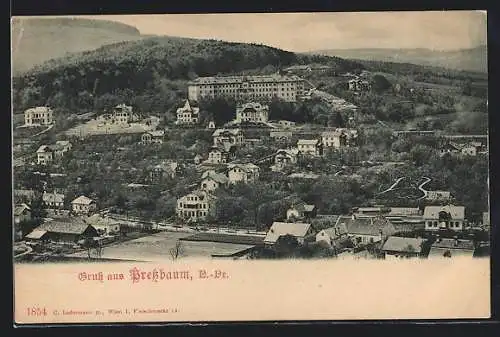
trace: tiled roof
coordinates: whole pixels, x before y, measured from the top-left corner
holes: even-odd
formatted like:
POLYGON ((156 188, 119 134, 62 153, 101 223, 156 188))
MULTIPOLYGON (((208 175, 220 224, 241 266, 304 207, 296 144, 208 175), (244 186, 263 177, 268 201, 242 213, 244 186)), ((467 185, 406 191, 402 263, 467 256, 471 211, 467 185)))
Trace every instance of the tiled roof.
POLYGON ((25 113, 43 113, 52 111, 53 110, 49 107, 44 106, 40 106, 38 107, 30 108, 26 110, 25 109, 25 113))
POLYGON ((391 235, 395 233, 395 229, 393 225, 388 221, 383 219, 379 219, 371 217, 356 217, 354 218, 346 216, 341 216, 337 221, 337 225, 344 224, 348 230, 349 234, 368 235, 378 236, 382 233, 384 235, 391 235))
POLYGON ((422 216, 426 219, 439 219, 439 213, 443 211, 444 212, 448 213, 451 215, 452 219, 464 219, 465 215, 465 207, 463 206, 445 205, 447 206, 426 206, 424 210, 424 215, 422 216))
POLYGON ((274 222, 268 232, 264 240, 266 242, 275 243, 279 237, 287 234, 292 235, 299 238, 304 238, 311 226, 311 224, 307 223, 294 223, 278 222, 274 222))
POLYGON ((323 230, 321 230, 325 232, 326 236, 327 235, 331 238, 336 238, 341 235, 348 234, 348 233, 347 229, 345 225, 341 224, 342 225, 327 228, 323 230))
POLYGON ((421 253, 422 249, 422 245, 425 241, 425 239, 390 236, 383 245, 382 249, 383 251, 402 252, 408 252, 421 253), (412 251, 410 247, 413 249, 412 251))
POLYGON ((27 235, 26 234, 26 238, 31 239, 39 239, 43 237, 47 232, 48 231, 35 229, 27 235))
POLYGON ((85 196, 79 196, 79 197, 73 200, 72 203, 73 204, 81 204, 88 205, 92 203, 93 201, 93 200, 85 196))
POLYGON ((420 210, 417 206, 417 208, 395 207, 391 207, 390 210, 390 211, 387 215, 391 216, 402 215, 416 215, 420 214, 420 210))
POLYGON ((56 221, 50 221, 43 224, 36 228, 38 230, 43 230, 49 232, 59 233, 76 234, 83 234, 87 229, 90 225, 83 220, 79 218, 72 219, 68 218, 66 219, 59 219, 56 221))

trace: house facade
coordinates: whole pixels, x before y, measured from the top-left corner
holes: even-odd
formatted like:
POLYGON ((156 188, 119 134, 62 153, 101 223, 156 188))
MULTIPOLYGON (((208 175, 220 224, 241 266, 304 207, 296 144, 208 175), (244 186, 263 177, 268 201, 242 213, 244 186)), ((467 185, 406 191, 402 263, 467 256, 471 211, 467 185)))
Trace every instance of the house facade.
POLYGON ((229 181, 227 177, 223 174, 217 173, 215 171, 211 170, 209 171, 205 171, 202 175, 202 180, 200 184, 200 189, 204 191, 211 192, 213 192, 219 188, 227 186, 229 181))
POLYGON ((304 139, 300 139, 297 143, 297 148, 299 153, 303 155, 313 156, 315 157, 322 156, 323 154, 323 146, 320 140, 316 139, 308 140, 304 139))
POLYGON ((465 218, 465 207, 461 206, 455 206, 450 204, 445 206, 425 206, 424 211, 423 218, 425 222, 425 230, 432 231, 437 231, 445 229, 451 229, 449 230, 459 231, 463 230, 464 226, 465 218))
POLYGON ((213 146, 220 146, 225 144, 234 145, 242 145, 244 141, 243 133, 241 129, 218 129, 212 134, 213 140, 213 146))
POLYGON ((225 146, 213 146, 210 150, 206 163, 211 164, 224 164, 230 162, 235 159, 236 154, 235 147, 226 144, 225 146))
POLYGON ((382 241, 386 239, 386 238, 395 234, 396 230, 390 221, 380 216, 374 217, 358 217, 354 215, 350 216, 341 216, 337 221, 336 226, 345 226, 350 237, 354 244, 359 245, 365 245, 382 241))
POLYGON ((96 211, 97 207, 95 201, 85 196, 79 196, 79 197, 75 199, 71 202, 71 206, 72 210, 75 214, 91 214, 91 213, 96 211))
POLYGON ((151 131, 144 133, 141 137, 141 144, 146 144, 144 145, 153 144, 162 144, 164 139, 164 133, 166 133, 162 130, 154 130, 156 131, 151 131))
POLYGON ((297 76, 284 76, 277 74, 272 75, 250 76, 228 76, 206 77, 200 77, 192 81, 188 85, 188 96, 190 100, 198 101, 203 98, 227 97, 231 97, 242 101, 262 98, 271 99, 276 97, 289 102, 295 102, 304 89, 304 80, 297 76))
POLYGON ((198 124, 199 120, 199 107, 195 107, 190 104, 189 100, 186 100, 184 106, 177 109, 176 114, 177 119, 175 123, 178 125, 193 125, 198 124))
POLYGON ((228 173, 229 183, 234 184, 240 182, 247 183, 257 181, 259 177, 259 171, 260 171, 259 167, 250 163, 245 164, 228 164, 228 173))
POLYGON ((298 149, 294 148, 292 149, 281 149, 277 151, 274 157, 274 169, 276 170, 280 170, 288 166, 296 164, 298 160, 298 156, 299 152, 298 149))
POLYGON ((61 193, 58 193, 54 191, 55 192, 47 193, 43 193, 42 199, 47 208, 54 209, 63 209, 64 205, 65 195, 61 193))
POLYGON ((343 147, 356 145, 358 135, 356 130, 350 129, 339 128, 333 131, 326 131, 321 134, 321 142, 325 148, 339 148, 343 147))
POLYGON ((215 215, 215 197, 205 191, 198 190, 188 194, 182 197, 177 200, 176 215, 177 213, 178 218, 189 221, 195 221, 193 222, 204 220, 207 216, 211 215, 215 215))
POLYGON ((58 159, 62 158, 66 152, 70 151, 73 145, 68 141, 58 141, 54 144, 48 145, 41 145, 36 152, 37 156, 37 161, 38 165, 47 165, 58 159))
POLYGON ((123 125, 127 125, 132 121, 133 117, 133 111, 132 107, 124 104, 119 104, 113 108, 112 116, 113 116, 114 123, 123 125))
POLYGON ((24 113, 24 124, 27 126, 32 126, 49 125, 54 123, 54 115, 53 110, 49 107, 37 107, 28 109, 24 113))
POLYGON ((246 103, 242 105, 237 107, 236 112, 236 117, 235 121, 238 123, 243 123, 247 122, 256 123, 264 123, 268 121, 269 110, 269 106, 260 104, 261 103, 250 102, 252 103, 246 103))

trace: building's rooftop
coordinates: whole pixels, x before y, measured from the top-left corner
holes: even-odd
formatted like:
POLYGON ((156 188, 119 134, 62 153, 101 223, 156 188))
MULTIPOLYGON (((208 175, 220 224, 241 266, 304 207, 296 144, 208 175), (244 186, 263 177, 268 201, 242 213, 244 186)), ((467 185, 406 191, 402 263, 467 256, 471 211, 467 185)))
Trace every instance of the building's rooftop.
POLYGON ((51 193, 44 193, 42 198, 45 203, 60 203, 64 202, 65 195, 60 193, 53 192, 51 193))
POLYGON ((395 233, 395 229, 391 222, 385 219, 380 218, 368 217, 363 217, 341 216, 337 221, 336 226, 343 224, 345 225, 349 233, 349 234, 368 235, 377 236, 381 234, 384 235, 391 235, 395 233))
POLYGON ((319 141, 318 139, 311 139, 313 140, 305 139, 300 139, 299 141, 298 139, 297 145, 316 145, 320 142, 319 141))
POLYGON ((45 106, 38 106, 40 107, 35 107, 25 110, 25 113, 42 113, 51 112, 53 111, 52 108, 45 106))
POLYGON ((246 171, 251 170, 256 170, 260 168, 256 165, 252 163, 231 163, 229 164, 228 165, 228 169, 230 170, 236 167, 246 171))
POLYGON ((26 234, 25 238, 30 239, 37 240, 43 237, 47 232, 48 231, 43 230, 35 229, 27 235, 26 234))
POLYGON ((58 233, 75 234, 83 234, 87 228, 91 225, 80 218, 67 218, 65 219, 60 219, 43 223, 43 224, 36 228, 36 230, 42 230, 48 232, 58 233))
POLYGON ((214 137, 220 136, 226 134, 234 135, 235 136, 240 135, 242 132, 242 130, 238 128, 234 129, 216 129, 212 135, 214 137))
POLYGON ((202 178, 203 179, 210 179, 220 184, 225 184, 228 182, 228 178, 223 174, 214 172, 215 171, 207 171, 203 173, 202 178))
POLYGON ((455 249, 468 250, 474 250, 474 244, 472 240, 457 239, 443 238, 439 238, 432 244, 431 248, 455 249))
POLYGON ((292 156, 294 156, 298 155, 298 150, 297 148, 293 148, 291 149, 281 149, 277 150, 276 155, 280 154, 284 154, 292 156))
POLYGON ((80 196, 78 197, 72 201, 72 204, 79 204, 88 205, 92 203, 93 201, 93 200, 85 196, 80 196))
POLYGON ((450 214, 452 219, 459 219, 463 220, 465 217, 465 207, 463 206, 445 205, 447 206, 427 206, 425 207, 423 217, 426 219, 433 219, 438 220, 439 218, 439 213, 441 212, 445 212, 450 214))
POLYGON ((31 208, 27 205, 23 203, 22 204, 16 205, 14 208, 14 215, 17 216, 22 215, 22 213, 26 210, 31 210, 31 208))
POLYGON ((288 178, 293 179, 318 179, 319 177, 319 175, 311 173, 293 173, 289 175, 288 174, 288 178))
POLYGON ((422 244, 426 241, 425 239, 390 236, 383 245, 382 250, 384 251, 397 252, 401 252, 401 253, 405 252, 422 253, 422 244))
POLYGON ((301 238, 305 237, 311 226, 311 224, 307 223, 294 223, 278 222, 274 222, 268 232, 263 242, 271 243, 275 243, 280 236, 288 235, 292 235, 296 237, 301 238))
POLYGON ((276 74, 272 75, 245 76, 228 76, 206 77, 200 77, 188 83, 190 84, 188 85, 207 84, 241 83, 246 82, 254 82, 258 83, 265 82, 291 82, 302 81, 304 80, 297 76, 287 76, 276 74))

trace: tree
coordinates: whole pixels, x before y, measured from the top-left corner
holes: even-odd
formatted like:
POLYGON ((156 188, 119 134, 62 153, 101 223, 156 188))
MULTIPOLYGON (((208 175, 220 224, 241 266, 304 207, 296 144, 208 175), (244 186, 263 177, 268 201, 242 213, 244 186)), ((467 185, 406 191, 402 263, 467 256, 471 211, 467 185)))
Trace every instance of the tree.
POLYGON ((279 237, 276 241, 274 248, 277 254, 278 254, 283 257, 287 257, 292 255, 299 247, 300 245, 296 237, 290 234, 286 234, 279 237))
POLYGON ((182 242, 179 240, 178 240, 175 245, 174 247, 170 248, 169 252, 170 254, 171 259, 175 261, 176 260, 184 254, 184 248, 182 242))
POLYGON ((391 84, 383 75, 377 74, 378 75, 374 75, 372 79, 373 84, 372 85, 373 90, 377 92, 382 92, 388 90, 392 86, 391 84))

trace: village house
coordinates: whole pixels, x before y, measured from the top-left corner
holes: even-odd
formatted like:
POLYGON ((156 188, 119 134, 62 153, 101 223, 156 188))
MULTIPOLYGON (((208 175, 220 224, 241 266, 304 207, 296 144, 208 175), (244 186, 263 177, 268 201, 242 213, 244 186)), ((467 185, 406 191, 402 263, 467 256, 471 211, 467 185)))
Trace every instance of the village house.
POLYGON ((423 245, 426 241, 425 239, 417 238, 400 237, 394 236, 389 236, 382 246, 382 252, 384 253, 385 259, 410 258, 417 257, 422 257, 423 249, 423 245))
POLYGON ((38 107, 27 109, 24 113, 24 126, 32 126, 49 125, 54 123, 53 110, 49 107, 41 106, 43 107, 38 107))
POLYGON ((296 223, 278 222, 274 222, 264 238, 264 244, 269 245, 274 245, 280 236, 290 235, 296 238, 299 244, 303 244, 308 236, 315 234, 313 227, 308 223, 296 223))
POLYGON ((297 148, 299 153, 304 155, 315 156, 322 156, 323 154, 323 146, 320 140, 316 139, 308 140, 304 139, 300 139, 297 143, 297 148))
POLYGON ((70 244, 75 244, 82 240, 95 237, 99 235, 96 229, 91 225, 80 218, 68 218, 55 221, 48 221, 36 228, 30 233, 25 238, 31 241, 49 241, 70 244))
POLYGON ((279 171, 288 166, 296 164, 298 160, 298 154, 299 152, 297 148, 294 148, 290 149, 279 149, 274 156, 274 164, 272 168, 270 168, 274 171, 279 171))
POLYGON ((94 214, 85 221, 92 225, 97 231, 99 235, 119 235, 121 231, 121 224, 107 217, 105 218, 98 214, 94 214))
POLYGON ((113 108, 112 116, 114 123, 122 125, 128 125, 133 119, 133 111, 132 107, 124 104, 119 104, 113 108))
POLYGON ((71 208, 74 214, 90 214, 96 211, 97 207, 95 201, 85 196, 79 196, 78 198, 74 199, 71 203, 71 208))
POLYGON ((218 173, 212 170, 208 170, 210 171, 205 171, 202 175, 202 180, 200 184, 200 189, 204 191, 211 192, 215 191, 216 190, 221 187, 224 187, 228 185, 229 179, 224 174, 218 173))
POLYGON ((326 131, 321 134, 321 142, 325 147, 330 148, 339 148, 347 146, 355 145, 357 137, 357 131, 353 129, 339 128, 333 131, 326 131))
POLYGON ((66 152, 68 152, 73 147, 69 141, 58 141, 54 144, 50 145, 41 145, 36 152, 37 156, 37 161, 38 165, 47 165, 51 163, 55 160, 62 158, 66 152))
POLYGON ((425 230, 432 231, 436 231, 446 229, 450 229, 455 231, 459 231, 463 230, 465 219, 465 206, 455 206, 450 204, 445 206, 425 206, 424 211, 423 218, 425 222, 425 230))
POLYGON ((232 184, 239 182, 247 183, 257 181, 259 177, 259 171, 260 171, 259 167, 254 164, 250 163, 241 164, 240 162, 235 164, 228 164, 228 174, 229 182, 232 184))
POLYGON ((180 167, 178 163, 174 161, 162 161, 162 162, 150 168, 149 173, 149 183, 156 184, 161 183, 163 179, 167 178, 174 179, 179 172, 180 174, 180 167))
POLYGON ((465 257, 474 257, 475 248, 474 244, 472 240, 457 239, 447 238, 437 238, 435 242, 431 246, 428 258, 465 257))
POLYGON ((242 145, 244 141, 243 133, 241 129, 217 129, 212 135, 214 144, 212 145, 217 146, 225 144, 236 145, 242 145))
POLYGON ((358 78, 348 80, 349 90, 354 91, 368 91, 371 89, 371 85, 369 81, 365 80, 362 80, 358 78))
POLYGON ((293 203, 286 213, 286 217, 287 221, 292 220, 309 220, 312 218, 316 217, 317 213, 317 209, 315 205, 307 204, 304 202, 299 202, 297 203, 293 203))
POLYGON ((215 202, 216 198, 207 192, 205 191, 197 190, 182 197, 177 200, 176 215, 181 219, 197 222, 196 221, 204 220, 207 216, 211 215, 215 215, 215 202))
POLYGON ((149 131, 145 133, 141 136, 141 144, 146 144, 144 145, 151 144, 162 144, 164 139, 164 134, 166 133, 162 130, 156 130, 154 131, 149 131))
POLYGON ((268 105, 263 105, 259 103, 254 102, 250 102, 237 107, 236 112, 236 116, 235 123, 265 123, 268 121, 269 109, 268 105))
POLYGON ((275 123, 282 128, 287 129, 287 128, 291 128, 296 126, 296 122, 285 120, 280 120, 275 123))
POLYGON ((329 246, 335 246, 336 243, 340 241, 348 238, 348 234, 346 226, 341 224, 342 225, 327 228, 319 231, 316 235, 316 242, 324 241, 325 242, 329 244, 329 246))
POLYGON ((56 193, 58 192, 54 191, 49 193, 44 192, 42 198, 43 201, 47 208, 52 209, 63 209, 64 207, 64 203, 65 195, 61 193, 56 193))
POLYGON ((376 243, 384 240, 395 233, 396 231, 391 222, 382 217, 358 217, 354 214, 351 216, 340 216, 335 226, 345 226, 348 232, 348 235, 356 245, 364 245, 372 243, 376 243))
MULTIPOLYGON (((189 100, 186 100, 184 106, 177 109, 176 114, 177 118, 175 124, 178 125, 193 125, 198 124, 199 120, 199 107, 195 107, 190 104, 189 100)), ((210 124, 209 127, 210 129, 210 124)))
POLYGON ((24 203, 17 205, 14 208, 14 224, 19 224, 26 221, 30 221, 31 219, 31 208, 27 205, 24 203))
POLYGON ((222 145, 218 146, 212 146, 208 155, 208 159, 204 163, 213 164, 224 164, 230 162, 235 159, 236 155, 236 147, 226 143, 222 145))

